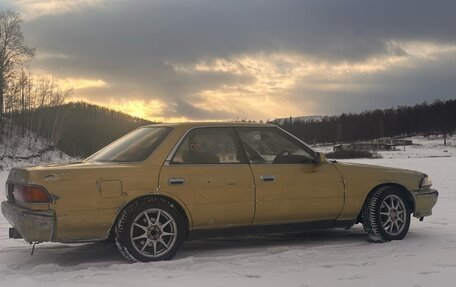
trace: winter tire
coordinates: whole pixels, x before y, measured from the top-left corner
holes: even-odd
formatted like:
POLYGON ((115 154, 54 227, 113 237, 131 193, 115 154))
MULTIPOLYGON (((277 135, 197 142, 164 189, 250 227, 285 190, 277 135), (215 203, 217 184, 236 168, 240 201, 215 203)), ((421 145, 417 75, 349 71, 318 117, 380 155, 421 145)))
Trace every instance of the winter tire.
POLYGON ((383 242, 393 240, 402 240, 407 234, 410 224, 410 208, 402 191, 396 187, 392 186, 385 186, 379 188, 369 195, 367 199, 361 215, 364 229, 368 235, 370 240, 374 242, 383 242))
POLYGON ((148 197, 137 201, 126 207, 122 214, 117 226, 116 243, 122 255, 130 261, 140 261, 145 262, 154 261, 169 260, 173 258, 179 250, 184 240, 185 234, 184 226, 184 221, 180 213, 174 205, 166 200, 161 198, 148 197))

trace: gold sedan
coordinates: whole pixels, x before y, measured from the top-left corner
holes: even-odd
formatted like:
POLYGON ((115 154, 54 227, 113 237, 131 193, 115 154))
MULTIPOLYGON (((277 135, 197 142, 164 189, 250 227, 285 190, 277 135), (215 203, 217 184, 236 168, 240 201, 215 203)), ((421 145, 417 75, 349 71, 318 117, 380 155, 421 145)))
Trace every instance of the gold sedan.
POLYGON ((370 240, 380 242, 403 239, 408 232, 411 215, 420 218, 431 215, 431 211, 437 200, 438 191, 431 189, 431 181, 425 174, 415 171, 357 164, 350 164, 327 161, 323 154, 316 152, 296 137, 273 125, 244 123, 186 123, 145 126, 135 130, 99 151, 82 162, 68 165, 43 166, 12 169, 6 182, 7 200, 2 203, 3 216, 11 223, 10 237, 22 238, 31 243, 47 241, 58 242, 83 242, 115 239, 120 251, 128 260, 137 261, 169 260, 176 254, 184 240, 190 237, 211 236, 227 234, 288 232, 316 228, 348 227, 361 222, 370 240))

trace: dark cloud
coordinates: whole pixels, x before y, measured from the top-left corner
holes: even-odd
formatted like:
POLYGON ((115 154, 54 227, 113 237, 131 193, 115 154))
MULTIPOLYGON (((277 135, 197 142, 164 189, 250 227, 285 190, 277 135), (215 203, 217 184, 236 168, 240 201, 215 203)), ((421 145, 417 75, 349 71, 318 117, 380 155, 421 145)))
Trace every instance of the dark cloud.
MULTIPOLYGON (((437 100, 446 100, 456 98, 456 54, 453 53, 431 61, 419 60, 415 62, 413 68, 409 67, 396 68, 386 71, 373 74, 359 74, 354 76, 347 81, 362 88, 345 91, 343 89, 336 91, 321 91, 309 89, 305 84, 296 86, 290 93, 290 97, 292 97, 303 106, 310 103, 319 102, 319 109, 314 113, 326 115, 335 115, 343 113, 358 113, 364 110, 368 110, 388 108, 400 105, 413 105, 425 102, 431 103, 437 100)), ((332 83, 321 80, 322 85, 330 85, 332 83)))
MULTIPOLYGON (((69 57, 44 58, 35 60, 35 66, 57 75, 73 77, 100 78, 111 84, 109 88, 98 90, 98 97, 126 97, 139 94, 146 98, 157 98, 172 104, 173 108, 165 112, 173 116, 185 116, 190 118, 223 117, 232 115, 209 112, 192 106, 187 97, 197 92, 222 86, 250 82, 252 78, 228 73, 201 73, 193 74, 176 72, 167 62, 189 64, 216 57, 227 58, 242 54, 269 53, 279 52, 304 54, 313 59, 329 62, 359 62, 374 56, 395 55, 403 56, 408 53, 397 43, 411 41, 432 42, 455 45, 456 1, 391 1, 341 0, 325 1, 318 0, 258 1, 233 0, 229 1, 192 0, 160 1, 132 0, 125 1, 105 2, 101 4, 69 12, 39 17, 25 23, 24 28, 26 39, 42 53, 64 55, 69 57)), ((366 80, 372 85, 387 85, 377 89, 363 89, 364 93, 344 95, 343 91, 317 95, 326 106, 338 102, 341 106, 326 110, 333 113, 339 110, 349 110, 343 106, 348 101, 339 99, 352 99, 353 110, 397 103, 422 101, 425 96, 421 96, 423 89, 417 87, 424 83, 437 89, 436 93, 446 95, 449 91, 437 91, 445 87, 454 88, 452 81, 418 70, 404 70, 403 73, 395 72, 369 76, 366 80), (416 77, 421 77, 419 82, 415 81, 416 77)), ((451 62, 442 68, 455 68, 455 61, 451 62)), ((441 66, 436 66, 434 71, 439 72, 441 66)))
POLYGON ((71 54, 91 55, 123 58, 127 55, 136 55, 131 61, 147 61, 172 57, 178 61, 192 60, 199 57, 218 56, 257 51, 295 50, 322 57, 358 59, 375 54, 388 52, 387 45, 388 41, 393 39, 406 40, 425 40, 443 42, 455 42, 456 36, 453 28, 456 24, 456 18, 453 13, 456 9, 456 1, 440 1, 436 3, 429 1, 353 1, 319 1, 245 1, 241 0, 223 1, 145 1, 133 0, 106 4, 69 13, 53 15, 38 18, 27 25, 28 36, 46 50, 66 51, 71 54))

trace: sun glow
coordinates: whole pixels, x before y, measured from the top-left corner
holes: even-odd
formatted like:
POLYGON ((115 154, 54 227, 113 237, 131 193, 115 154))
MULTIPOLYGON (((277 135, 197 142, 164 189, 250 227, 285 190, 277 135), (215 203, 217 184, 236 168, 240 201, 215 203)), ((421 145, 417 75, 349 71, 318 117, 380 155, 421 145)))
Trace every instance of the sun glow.
POLYGON ((100 79, 93 79, 73 78, 67 78, 63 79, 57 79, 57 82, 61 87, 66 88, 71 88, 76 90, 79 89, 94 88, 98 88, 107 87, 108 85, 106 82, 100 79))
POLYGON ((111 100, 108 106, 113 109, 121 111, 136 117, 147 119, 157 119, 154 116, 164 109, 164 105, 161 101, 155 100, 148 101, 142 100, 121 100, 119 101, 111 100))
POLYGON ((44 79, 54 83, 62 89, 71 89, 75 91, 84 89, 95 88, 104 88, 109 87, 109 84, 102 79, 81 78, 77 77, 57 77, 49 74, 41 70, 37 70, 34 79, 37 80, 44 79))
POLYGON ((189 119, 184 117, 169 117, 164 115, 163 112, 168 109, 167 105, 163 102, 159 100, 143 100, 135 99, 137 100, 115 99, 110 99, 108 103, 95 101, 82 97, 72 97, 67 101, 70 102, 81 101, 107 107, 108 108, 131 115, 131 116, 156 122, 180 122, 189 121, 189 119))

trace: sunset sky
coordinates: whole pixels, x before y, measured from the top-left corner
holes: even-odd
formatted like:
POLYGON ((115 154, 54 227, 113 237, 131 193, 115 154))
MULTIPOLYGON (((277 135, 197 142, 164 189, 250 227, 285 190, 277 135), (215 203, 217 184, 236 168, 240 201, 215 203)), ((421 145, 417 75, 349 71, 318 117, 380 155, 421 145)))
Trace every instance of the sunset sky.
POLYGON ((0 0, 0 9, 9 8, 21 13, 24 20, 23 29, 26 42, 36 49, 36 55, 29 64, 34 73, 52 77, 63 86, 75 88, 72 100, 82 100, 106 106, 148 119, 166 121, 251 119, 260 120, 303 115, 330 115, 403 105, 456 98, 456 1, 399 1, 335 0, 329 1, 251 0, 65 0, 0 0))

